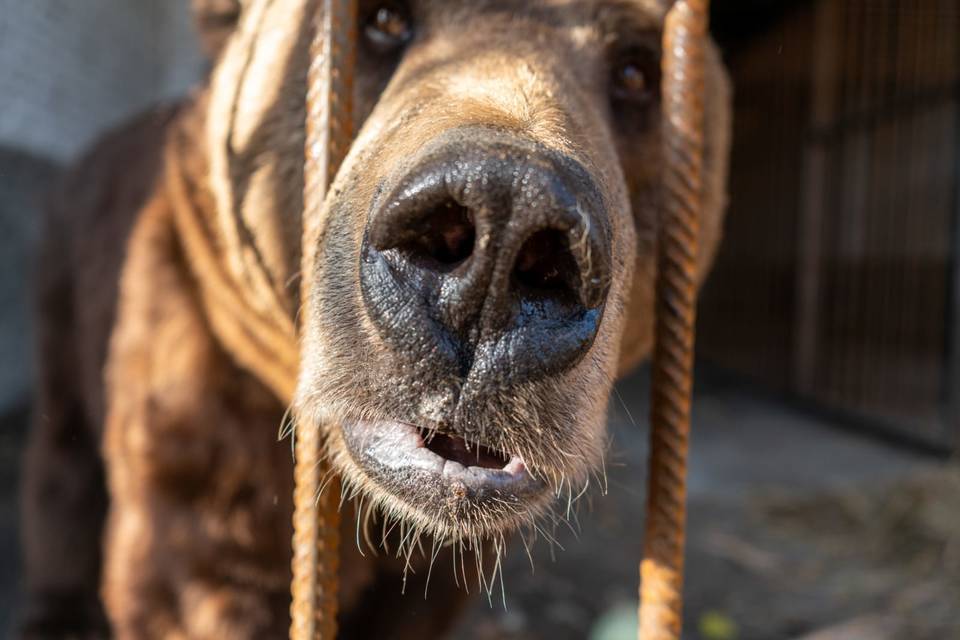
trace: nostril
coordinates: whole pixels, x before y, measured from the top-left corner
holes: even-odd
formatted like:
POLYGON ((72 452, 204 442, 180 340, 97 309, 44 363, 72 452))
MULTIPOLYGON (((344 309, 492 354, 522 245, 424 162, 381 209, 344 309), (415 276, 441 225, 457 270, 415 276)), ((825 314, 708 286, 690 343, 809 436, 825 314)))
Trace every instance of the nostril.
POLYGON ((555 229, 546 229, 534 233, 522 246, 517 256, 514 268, 514 276, 516 281, 529 291, 557 298, 565 302, 572 302, 580 299, 577 294, 580 275, 577 263, 570 250, 567 235, 555 229))
POLYGON ((452 200, 445 200, 421 216, 415 229, 409 229, 395 245, 396 249, 407 255, 410 260, 429 266, 452 266, 464 261, 472 255, 475 239, 475 229, 472 213, 466 208, 452 200))

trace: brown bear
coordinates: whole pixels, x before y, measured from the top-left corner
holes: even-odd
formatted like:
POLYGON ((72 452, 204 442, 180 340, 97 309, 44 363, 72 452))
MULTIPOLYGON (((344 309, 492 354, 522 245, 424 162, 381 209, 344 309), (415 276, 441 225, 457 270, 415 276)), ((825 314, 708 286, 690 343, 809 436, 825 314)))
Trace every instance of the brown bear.
MULTIPOLYGON (((504 535, 536 525, 557 496, 578 496, 600 468, 608 397, 615 378, 650 352, 658 202, 661 173, 659 90, 661 28, 669 0, 361 0, 354 116, 362 126, 327 196, 315 243, 305 249, 302 224, 305 90, 313 0, 194 0, 199 25, 214 62, 210 77, 188 99, 140 118, 107 136, 79 163, 57 197, 48 220, 38 269, 39 395, 22 496, 27 601, 23 637, 232 638, 284 637, 289 624, 292 458, 289 442, 277 441, 289 409, 300 429, 319 429, 345 492, 343 537, 367 537, 370 550, 342 544, 340 635, 347 638, 435 637, 446 628, 464 597, 463 583, 490 569, 472 557, 486 547, 502 554, 504 535), (400 593, 423 594, 428 564, 450 567, 455 559, 461 571, 434 570, 427 600, 400 593), (309 291, 300 299, 301 256, 311 251, 309 291)), ((718 241, 724 209, 731 93, 719 56, 712 46, 708 58, 700 279, 707 273, 718 241)))

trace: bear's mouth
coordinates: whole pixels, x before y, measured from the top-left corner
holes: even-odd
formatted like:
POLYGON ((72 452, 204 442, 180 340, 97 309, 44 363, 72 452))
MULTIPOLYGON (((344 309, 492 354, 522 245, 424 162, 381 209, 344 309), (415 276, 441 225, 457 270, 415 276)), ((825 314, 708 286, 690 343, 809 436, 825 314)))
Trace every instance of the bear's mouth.
POLYGON ((473 466, 488 469, 504 469, 511 462, 512 457, 498 450, 480 444, 474 445, 472 451, 466 441, 461 437, 440 432, 433 431, 421 432, 426 448, 445 460, 457 462, 465 467, 473 466))
POLYGON ((532 475, 521 457, 488 446, 469 443, 460 436, 434 430, 419 428, 405 422, 349 420, 342 423, 342 434, 350 457, 362 473, 378 487, 402 503, 402 510, 415 517, 434 518, 439 515, 446 521, 440 529, 447 531, 461 529, 465 531, 482 515, 489 524, 501 514, 504 527, 547 494, 546 483, 532 475))

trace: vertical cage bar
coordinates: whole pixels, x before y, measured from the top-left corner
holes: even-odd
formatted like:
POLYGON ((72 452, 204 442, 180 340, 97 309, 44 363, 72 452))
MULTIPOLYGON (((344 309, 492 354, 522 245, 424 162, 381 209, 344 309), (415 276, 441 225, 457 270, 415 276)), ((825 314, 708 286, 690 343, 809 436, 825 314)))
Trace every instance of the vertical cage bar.
MULTIPOLYGON (((306 134, 305 155, 301 300, 307 300, 322 223, 322 211, 326 193, 352 141, 353 80, 356 52, 356 0, 318 0, 314 15, 306 100, 306 134)), ((339 557, 339 540, 338 483, 335 479, 324 494, 320 494, 320 481, 330 471, 324 457, 319 425, 305 424, 296 429, 292 600, 290 637, 294 640, 331 640, 336 637, 339 557)))
POLYGON ((640 568, 641 579, 638 636, 641 640, 679 640, 682 624, 683 563, 686 516, 686 466, 690 420, 698 248, 702 194, 702 170, 706 44, 709 0, 678 0, 668 12, 664 28, 662 89, 664 170, 662 215, 659 226, 656 328, 651 399, 651 441, 644 553, 640 568))

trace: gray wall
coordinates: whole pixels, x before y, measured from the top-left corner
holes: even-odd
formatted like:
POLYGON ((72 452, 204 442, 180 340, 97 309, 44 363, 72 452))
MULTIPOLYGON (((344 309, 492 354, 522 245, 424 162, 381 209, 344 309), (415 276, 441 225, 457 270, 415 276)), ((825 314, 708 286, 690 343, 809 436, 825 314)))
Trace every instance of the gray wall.
POLYGON ((72 157, 106 127, 157 100, 180 94, 196 77, 203 64, 191 28, 187 0, 0 0, 0 143, 63 161, 72 157))
POLYGON ((61 167, 67 164, 106 129, 154 103, 182 95, 201 74, 204 65, 191 25, 187 0, 0 0, 0 413, 28 395, 31 365, 30 324, 27 313, 29 296, 30 254, 35 237, 40 207, 61 167))

